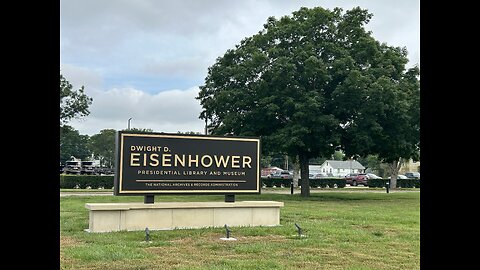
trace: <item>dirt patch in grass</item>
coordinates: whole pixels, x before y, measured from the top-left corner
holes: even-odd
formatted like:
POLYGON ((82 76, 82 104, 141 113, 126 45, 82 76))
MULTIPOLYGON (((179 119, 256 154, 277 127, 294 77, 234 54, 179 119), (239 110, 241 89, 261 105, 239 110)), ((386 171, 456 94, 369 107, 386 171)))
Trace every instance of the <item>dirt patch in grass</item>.
POLYGON ((79 244, 81 244, 81 242, 72 237, 68 236, 62 236, 61 234, 60 239, 60 246, 61 248, 75 246, 79 244))
POLYGON ((224 260, 251 260, 255 257, 261 258, 264 254, 256 252, 255 247, 250 253, 249 249, 251 245, 276 242, 280 243, 289 241, 286 237, 277 235, 261 236, 233 236, 238 241, 227 241, 221 240, 219 234, 212 234, 196 238, 180 238, 169 241, 172 245, 157 247, 152 247, 146 248, 147 252, 154 254, 156 256, 155 263, 165 269, 174 269, 180 267, 201 267, 207 265, 211 265, 213 261, 224 260))
POLYGON ((254 242, 285 242, 288 240, 285 236, 277 235, 266 235, 264 236, 249 236, 243 237, 241 236, 237 238, 240 241, 246 241, 251 243, 254 242))
POLYGON ((64 270, 65 269, 71 267, 75 264, 76 261, 72 258, 68 257, 65 256, 64 252, 65 248, 73 247, 78 245, 82 243, 81 242, 72 237, 60 235, 60 264, 64 270))

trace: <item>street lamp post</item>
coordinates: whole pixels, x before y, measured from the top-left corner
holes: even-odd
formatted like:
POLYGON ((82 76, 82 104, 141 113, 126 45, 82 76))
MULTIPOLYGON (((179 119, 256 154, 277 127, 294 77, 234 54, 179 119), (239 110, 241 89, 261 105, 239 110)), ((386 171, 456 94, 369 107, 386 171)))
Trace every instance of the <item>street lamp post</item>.
POLYGON ((207 118, 205 118, 205 135, 208 135, 207 122, 207 118))
POLYGON ((350 173, 352 173, 352 160, 350 157, 350 173))
POLYGON ((128 121, 128 130, 130 130, 130 122, 132 118, 129 118, 128 121))

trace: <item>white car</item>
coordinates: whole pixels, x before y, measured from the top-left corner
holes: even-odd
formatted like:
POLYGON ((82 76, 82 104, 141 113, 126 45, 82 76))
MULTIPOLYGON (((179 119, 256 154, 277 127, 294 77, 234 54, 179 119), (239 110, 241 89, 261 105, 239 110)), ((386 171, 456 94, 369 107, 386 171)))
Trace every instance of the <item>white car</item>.
POLYGON ((367 175, 369 179, 383 179, 375 174, 371 173, 370 173, 365 174, 367 175))
MULTIPOLYGON (((399 174, 398 176, 397 174, 397 179, 408 179, 405 175, 399 174)), ((388 178, 391 179, 391 176, 388 178)))

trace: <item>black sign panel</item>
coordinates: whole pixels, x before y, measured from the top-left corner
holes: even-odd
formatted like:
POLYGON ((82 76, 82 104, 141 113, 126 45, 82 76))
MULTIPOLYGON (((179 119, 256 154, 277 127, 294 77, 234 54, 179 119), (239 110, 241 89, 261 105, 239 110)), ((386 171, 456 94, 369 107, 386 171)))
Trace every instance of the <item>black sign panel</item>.
POLYGON ((260 193, 260 138, 224 137, 155 133, 135 133, 123 131, 118 131, 116 139, 116 166, 114 195, 135 195, 185 193, 232 194, 260 193))

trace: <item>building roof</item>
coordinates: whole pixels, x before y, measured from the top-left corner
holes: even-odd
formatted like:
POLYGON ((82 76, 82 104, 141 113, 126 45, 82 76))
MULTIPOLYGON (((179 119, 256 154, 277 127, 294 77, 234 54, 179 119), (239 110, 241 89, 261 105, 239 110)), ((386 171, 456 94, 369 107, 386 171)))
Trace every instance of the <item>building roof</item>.
POLYGON ((322 165, 326 164, 328 161, 328 165, 335 169, 365 169, 365 167, 357 161, 355 160, 340 161, 336 160, 326 160, 322 165))
POLYGON ((262 170, 282 170, 284 169, 274 166, 270 167, 262 168, 262 170))

